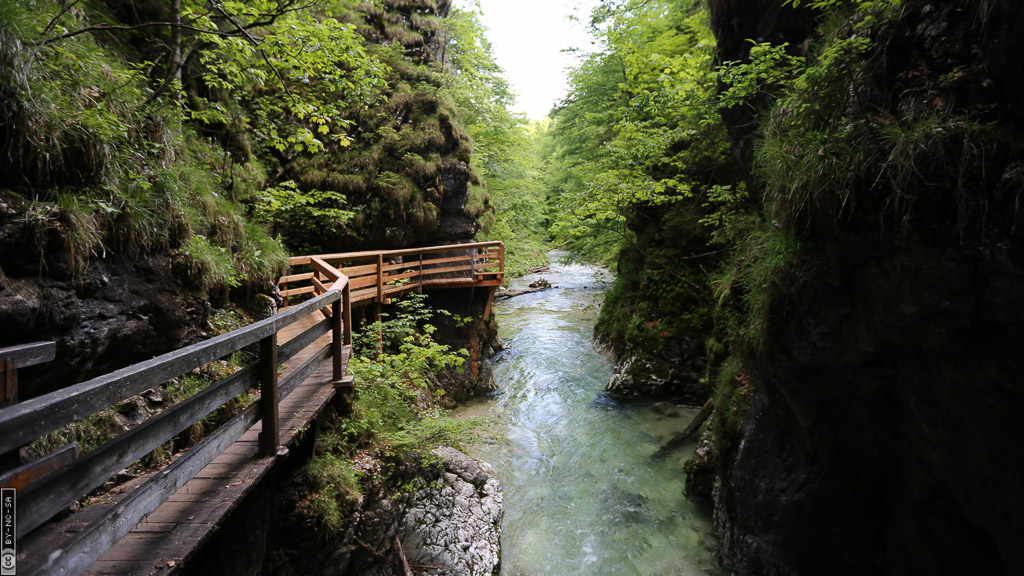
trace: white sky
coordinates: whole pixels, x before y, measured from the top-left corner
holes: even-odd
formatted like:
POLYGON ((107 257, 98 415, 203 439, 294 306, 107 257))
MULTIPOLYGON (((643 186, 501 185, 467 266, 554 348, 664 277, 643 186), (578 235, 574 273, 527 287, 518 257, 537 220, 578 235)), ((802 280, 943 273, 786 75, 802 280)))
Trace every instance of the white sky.
MULTIPOLYGON (((568 88, 565 69, 576 64, 575 55, 560 52, 566 48, 592 49, 586 30, 591 8, 597 4, 599 0, 478 0, 482 13, 479 20, 488 29, 487 38, 492 42, 495 58, 518 96, 516 111, 525 112, 530 119, 543 119, 553 106, 566 95, 568 88), (581 21, 573 22, 568 20, 568 15, 576 15, 581 21)), ((463 9, 474 9, 475 0, 455 0, 455 5, 463 9)))

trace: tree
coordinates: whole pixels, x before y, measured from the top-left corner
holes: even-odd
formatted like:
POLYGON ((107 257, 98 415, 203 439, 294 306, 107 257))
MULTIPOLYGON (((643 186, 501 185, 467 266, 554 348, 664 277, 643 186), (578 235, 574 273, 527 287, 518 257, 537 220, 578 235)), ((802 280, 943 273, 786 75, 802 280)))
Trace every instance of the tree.
POLYGON ((448 88, 460 109, 460 119, 471 135, 473 146, 472 165, 476 173, 485 183, 489 199, 495 208, 494 219, 484 231, 486 239, 502 240, 506 243, 507 269, 514 275, 520 274, 530 267, 546 262, 547 212, 538 154, 538 144, 546 130, 546 124, 527 124, 524 115, 511 112, 515 96, 495 59, 476 12, 454 9, 447 23, 450 38, 448 47, 455 74, 448 88))

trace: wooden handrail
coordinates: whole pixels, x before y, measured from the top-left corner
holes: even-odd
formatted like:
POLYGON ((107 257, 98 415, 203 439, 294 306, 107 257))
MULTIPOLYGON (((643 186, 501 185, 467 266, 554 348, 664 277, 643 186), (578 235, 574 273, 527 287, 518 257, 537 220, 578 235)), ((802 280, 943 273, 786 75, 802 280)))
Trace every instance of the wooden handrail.
MULTIPOLYGON (((19 494, 18 525, 22 536, 34 531, 61 510, 243 392, 259 385, 262 393, 259 403, 250 406, 81 530, 34 571, 37 575, 55 571, 78 575, 260 419, 264 422, 259 451, 266 457, 277 453, 278 402, 301 383, 328 357, 333 357, 333 377, 336 384, 348 382, 345 359, 352 345, 352 302, 372 300, 382 304, 390 295, 425 286, 498 285, 504 280, 504 246, 500 241, 406 249, 302 256, 290 259, 292 266, 307 265, 313 269, 281 277, 284 295, 311 294, 309 299, 272 317, 210 339, 0 410, 0 454, 11 452, 41 436, 114 405, 247 346, 260 343, 260 359, 79 458, 72 450, 51 459, 58 470, 31 480, 19 494), (285 378, 278 381, 277 368, 329 331, 333 341, 315 351, 285 378), (280 330, 322 309, 328 317, 281 346, 277 341, 280 330), (416 257, 409 262, 391 263, 398 258, 416 257), (359 280, 354 288, 350 278, 359 280)), ((53 358, 54 344, 21 347, 5 365, 7 373, 29 361, 53 358)))
MULTIPOLYGON (((284 276, 278 283, 303 285, 281 291, 287 295, 311 294, 311 298, 272 317, 207 340, 0 410, 0 454, 11 452, 41 436, 121 402, 252 344, 260 343, 260 359, 79 458, 72 448, 50 458, 54 472, 39 471, 19 493, 18 525, 21 536, 32 532, 79 498, 243 392, 259 385, 262 392, 260 399, 90 523, 57 550, 33 573, 80 573, 258 421, 264 421, 260 450, 265 457, 277 453, 278 402, 298 386, 328 357, 333 357, 334 384, 349 382, 345 359, 352 346, 352 303, 359 301, 385 302, 388 296, 424 286, 500 285, 504 277, 504 246, 500 241, 406 249, 302 256, 290 259, 292 266, 307 265, 313 269, 284 276), (333 341, 319 348, 279 382, 276 369, 329 331, 333 341), (284 344, 277 343, 279 331, 321 309, 328 317, 284 344), (403 263, 391 263, 395 258, 417 257, 403 263)), ((5 376, 28 363, 53 359, 55 347, 52 343, 15 347, 4 363, 5 376)))
POLYGON ((292 307, 272 317, 233 331, 78 384, 37 397, 0 411, 0 454, 21 446, 36 438, 143 392, 187 372, 230 354, 284 328, 342 296, 340 289, 319 296, 298 306, 292 307))
MULTIPOLYGON (((342 260, 375 259, 379 254, 385 258, 412 255, 423 253, 430 253, 485 248, 500 247, 503 253, 504 246, 502 241, 489 241, 472 243, 444 245, 427 247, 376 251, 370 251, 323 254, 317 256, 325 261, 342 260)), ((289 259, 289 264, 293 266, 309 264, 311 256, 297 256, 289 259)))
MULTIPOLYGON (((193 449, 90 525, 37 573, 42 573, 75 557, 69 573, 78 574, 113 545, 142 518, 157 507, 257 421, 262 417, 266 434, 261 440, 261 453, 272 456, 277 449, 278 402, 317 368, 327 356, 335 356, 335 379, 345 378, 341 347, 351 344, 350 292, 347 276, 318 259, 331 283, 322 294, 274 316, 239 329, 72 386, 0 410, 0 454, 14 450, 47 433, 113 405, 257 342, 261 343, 259 360, 175 405, 81 457, 63 458, 58 472, 33 479, 19 494, 17 523, 21 536, 32 532, 57 513, 116 474, 245 391, 259 384, 262 392, 260 400, 193 449), (282 381, 277 381, 277 367, 294 356, 303 348, 327 332, 333 333, 333 343, 316 352, 282 381), (283 329, 326 306, 337 311, 330 320, 321 321, 285 345, 278 346, 277 335, 283 329)), ((55 348, 50 344, 17 347, 17 367, 32 359, 46 359, 55 348)))
MULTIPOLYGON (((0 348, 0 390, 0 408, 18 403, 18 390, 17 369, 51 361, 55 358, 56 342, 38 342, 36 343, 0 348)), ((1 449, 0 454, 5 453, 1 449)))
POLYGON ((353 302, 382 304, 392 295, 416 289, 421 291, 425 287, 498 286, 504 281, 504 244, 498 241, 389 250, 335 253, 294 257, 290 259, 291 266, 311 266, 314 271, 288 274, 279 280, 282 295, 289 298, 306 294, 321 294, 326 288, 318 278, 340 272, 348 276, 353 302))

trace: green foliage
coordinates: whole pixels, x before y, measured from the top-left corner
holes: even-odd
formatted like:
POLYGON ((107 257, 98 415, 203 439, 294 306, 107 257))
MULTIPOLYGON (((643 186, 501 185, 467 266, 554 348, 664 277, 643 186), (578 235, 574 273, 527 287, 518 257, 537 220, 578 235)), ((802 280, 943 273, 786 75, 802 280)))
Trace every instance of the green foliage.
POLYGON ((273 230, 282 230, 292 227, 311 229, 322 227, 342 227, 354 217, 354 212, 341 208, 346 205, 346 196, 336 191, 322 191, 314 189, 299 190, 295 182, 290 180, 262 190, 259 194, 255 209, 256 220, 269 224, 273 230))
POLYGON ((241 281, 240 275, 234 266, 231 256, 225 248, 211 244, 205 236, 197 235, 191 238, 182 246, 181 251, 186 263, 189 277, 200 286, 213 289, 238 286, 241 281))
POLYGON ((378 84, 383 71, 378 62, 368 58, 353 25, 340 22, 332 13, 344 10, 343 2, 328 2, 318 9, 295 9, 294 3, 269 0, 216 3, 211 11, 209 3, 185 0, 178 18, 188 27, 185 32, 188 41, 207 46, 199 55, 198 75, 210 94, 231 94, 230 98, 211 99, 195 92, 184 104, 184 111, 191 120, 204 124, 233 124, 240 128, 249 128, 269 146, 281 153, 323 152, 327 140, 346 147, 350 141, 344 131, 350 126, 344 111, 349 102, 367 97, 378 84))
MULTIPOLYGON (((353 25, 362 38, 367 56, 380 64, 381 83, 370 88, 365 104, 345 108, 343 115, 351 125, 351 144, 326 143, 323 154, 289 156, 284 163, 283 179, 294 181, 296 193, 311 198, 310 207, 338 210, 322 217, 330 224, 311 230, 285 218, 275 219, 275 229, 289 246, 302 250, 333 251, 426 243, 435 239, 441 222, 441 205, 453 192, 448 187, 480 184, 470 167, 470 141, 453 94, 454 81, 438 60, 437 48, 444 46, 447 24, 442 23, 434 3, 418 4, 414 10, 407 2, 347 2, 348 7, 331 13, 339 20, 353 25), (352 217, 344 218, 343 211, 352 211, 352 217)), ((493 211, 485 194, 477 192, 467 210, 473 218, 488 219, 493 211)))
POLYGON ((455 76, 448 89, 460 109, 460 119, 472 138, 473 152, 471 166, 487 187, 474 187, 473 194, 481 196, 478 205, 479 217, 485 218, 479 240, 502 240, 506 247, 506 272, 513 276, 521 275, 530 267, 546 264, 548 207, 542 180, 543 160, 539 145, 546 131, 547 123, 528 124, 523 115, 510 112, 515 97, 495 59, 476 11, 454 9, 445 24, 451 38, 449 45, 455 76))
POLYGON ((722 91, 720 106, 724 108, 736 106, 753 101, 759 94, 777 95, 774 91, 792 80, 804 68, 805 62, 803 57, 794 56, 789 53, 789 44, 773 45, 769 43, 756 43, 752 41, 747 61, 725 61, 718 68, 719 79, 727 88, 722 91))
POLYGON ((78 443, 80 453, 86 453, 106 443, 119 435, 122 431, 116 420, 118 409, 114 406, 101 411, 38 438, 30 446, 31 450, 37 454, 44 455, 64 446, 74 443, 78 443))
POLYGON ((506 251, 506 273, 512 276, 520 276, 532 267, 547 264, 549 208, 543 181, 545 162, 542 149, 544 139, 548 137, 546 122, 537 122, 519 127, 508 137, 516 139, 517 146, 508 150, 503 162, 493 162, 485 178, 496 218, 480 240, 500 240, 504 242, 506 251))
POLYGON ((592 29, 603 50, 585 57, 571 75, 571 93, 554 115, 549 183, 557 216, 551 227, 557 238, 590 258, 609 260, 617 255, 620 247, 638 242, 630 223, 635 214, 650 207, 665 207, 702 195, 715 168, 727 155, 726 137, 714 104, 716 79, 712 64, 714 42, 706 22, 707 15, 696 3, 642 2, 605 3, 593 12, 592 29))
POLYGON ((345 525, 346 516, 358 502, 361 496, 360 482, 361 474, 338 452, 337 437, 331 434, 326 434, 318 439, 316 453, 305 468, 305 476, 309 484, 310 491, 308 497, 307 504, 311 512, 321 519, 325 528, 331 533, 339 533, 345 525))
POLYGON ((394 315, 383 322, 364 327, 356 341, 358 353, 351 361, 350 367, 356 379, 355 395, 350 414, 320 436, 317 442, 316 455, 304 472, 311 488, 306 505, 335 534, 343 527, 346 515, 360 498, 360 482, 364 480, 352 465, 356 452, 371 452, 383 461, 385 466, 383 481, 402 464, 411 461, 433 461, 431 450, 439 446, 456 446, 482 423, 475 419, 455 421, 433 403, 442 393, 435 378, 444 370, 461 367, 467 355, 465 349, 454 353, 432 339, 434 327, 427 323, 434 314, 425 304, 423 295, 410 294, 398 302, 394 315), (379 349, 378 332, 382 335, 384 350, 379 349))
MULTIPOLYGON (((281 174, 281 162, 350 144, 350 106, 361 107, 378 98, 387 66, 369 55, 352 19, 353 2, 338 0, 305 4, 291 0, 213 2, 182 0, 178 13, 163 3, 133 6, 130 11, 111 3, 49 3, 13 0, 0 9, 1 116, 10 120, 1 127, 0 152, 12 161, 0 166, 6 193, 34 200, 26 225, 36 238, 60 237, 73 275, 81 276, 91 259, 111 253, 129 255, 172 251, 184 265, 178 267, 204 288, 261 289, 283 269, 285 257, 282 244, 248 221, 249 216, 273 225, 291 217, 306 226, 311 218, 323 218, 329 226, 349 219, 342 194, 312 187, 304 197, 296 188, 268 181, 268 173, 281 174)), ((40 243, 41 253, 61 247, 40 243)))
POLYGON ((592 31, 602 50, 584 57, 571 76, 571 93, 553 115, 550 138, 544 145, 550 160, 546 176, 555 217, 551 228, 555 237, 584 258, 604 261, 618 267, 615 283, 606 295, 595 333, 619 353, 640 353, 700 366, 705 340, 713 331, 714 301, 708 275, 727 250, 713 245, 718 234, 742 213, 733 200, 746 194, 746 188, 732 180, 728 143, 720 115, 719 76, 714 66, 714 42, 702 3, 624 1, 602 3, 591 16, 592 31))
POLYGON ((394 316, 381 323, 375 323, 362 330, 355 343, 359 354, 353 358, 350 367, 357 380, 357 397, 353 410, 353 417, 340 426, 352 445, 371 445, 398 457, 419 456, 442 443, 456 443, 462 431, 476 423, 456 423, 433 407, 433 400, 445 393, 437 384, 437 376, 448 369, 460 370, 468 354, 465 350, 453 351, 433 339, 434 327, 428 323, 434 312, 425 305, 423 294, 408 294, 397 303, 394 316))
POLYGON ((760 220, 752 219, 747 222, 751 227, 731 232, 740 238, 734 246, 733 258, 713 280, 718 319, 717 330, 721 339, 736 353, 761 353, 765 350, 771 306, 782 294, 796 288, 800 280, 793 272, 799 255, 799 244, 794 239, 777 228, 760 220))
POLYGON ((742 427, 753 400, 753 386, 748 375, 743 370, 743 361, 737 356, 730 356, 723 363, 716 373, 713 399, 716 410, 716 421, 711 425, 715 428, 713 432, 719 445, 726 445, 740 440, 742 427))

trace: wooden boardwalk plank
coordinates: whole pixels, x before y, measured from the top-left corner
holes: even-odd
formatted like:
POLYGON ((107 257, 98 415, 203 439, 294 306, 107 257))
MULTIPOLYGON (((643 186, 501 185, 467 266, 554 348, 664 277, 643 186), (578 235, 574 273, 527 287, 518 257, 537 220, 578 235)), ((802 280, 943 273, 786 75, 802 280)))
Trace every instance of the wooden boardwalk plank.
MULTIPOLYGON (((258 440, 261 424, 257 423, 137 526, 124 538, 89 568, 85 574, 92 576, 129 576, 173 573, 183 566, 220 523, 269 470, 276 458, 258 458, 258 440)), ((286 447, 292 444, 301 431, 309 427, 311 419, 319 414, 334 395, 333 376, 331 362, 326 360, 314 373, 296 387, 280 404, 280 442, 286 447)), ((329 332, 285 363, 282 379, 331 340, 329 332)), ((324 319, 319 312, 282 330, 280 336, 282 344, 324 319)))

